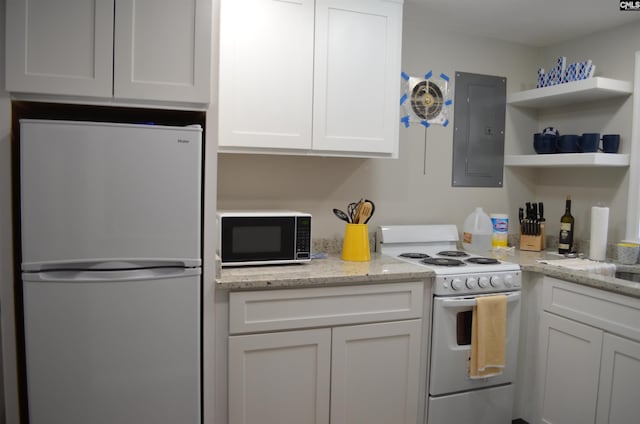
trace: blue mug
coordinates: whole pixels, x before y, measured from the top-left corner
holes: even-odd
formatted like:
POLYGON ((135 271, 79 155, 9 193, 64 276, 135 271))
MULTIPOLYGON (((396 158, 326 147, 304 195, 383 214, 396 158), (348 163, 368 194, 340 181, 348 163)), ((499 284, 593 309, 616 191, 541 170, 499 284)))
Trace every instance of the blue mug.
POLYGON ((534 133, 534 149, 536 153, 541 154, 548 154, 556 152, 556 142, 557 138, 555 134, 548 134, 534 133))
POLYGON ((620 140, 620 134, 607 134, 602 136, 602 151, 605 153, 617 153, 619 148, 620 140))
POLYGON ((598 150, 600 139, 600 133, 584 133, 580 139, 579 144, 579 149, 581 152, 590 153, 597 152, 598 150))
POLYGON ((561 153, 574 153, 579 152, 579 139, 578 135, 567 134, 559 137, 557 141, 557 151, 561 153))

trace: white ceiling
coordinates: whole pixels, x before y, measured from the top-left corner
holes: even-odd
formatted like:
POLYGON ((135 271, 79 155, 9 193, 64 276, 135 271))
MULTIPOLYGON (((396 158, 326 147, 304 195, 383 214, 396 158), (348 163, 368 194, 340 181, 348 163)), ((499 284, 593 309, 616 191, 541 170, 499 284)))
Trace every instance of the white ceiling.
POLYGON ((438 22, 450 24, 471 34, 485 36, 533 46, 542 47, 577 38, 593 33, 634 22, 640 23, 640 11, 619 11, 619 0, 405 0, 409 3, 420 5, 438 22))

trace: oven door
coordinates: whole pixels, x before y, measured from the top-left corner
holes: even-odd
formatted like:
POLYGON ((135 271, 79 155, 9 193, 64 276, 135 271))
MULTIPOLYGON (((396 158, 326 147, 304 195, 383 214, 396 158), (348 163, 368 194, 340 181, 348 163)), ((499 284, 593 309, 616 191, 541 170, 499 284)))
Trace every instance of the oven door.
POLYGON ((471 349, 471 335, 472 311, 478 296, 444 297, 434 297, 431 355, 430 382, 429 395, 434 396, 510 383, 515 380, 520 314, 520 291, 501 293, 507 295, 506 361, 503 373, 497 376, 480 379, 470 379, 468 374, 471 349))

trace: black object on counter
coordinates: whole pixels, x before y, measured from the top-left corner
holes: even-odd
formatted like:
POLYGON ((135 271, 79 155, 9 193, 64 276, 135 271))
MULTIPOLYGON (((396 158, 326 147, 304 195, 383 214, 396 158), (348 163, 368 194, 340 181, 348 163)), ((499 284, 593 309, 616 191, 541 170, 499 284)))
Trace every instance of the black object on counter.
POLYGON ((528 235, 538 236, 542 234, 542 223, 546 221, 544 217, 544 206, 542 202, 525 202, 525 208, 519 208, 518 212, 521 234, 528 235))

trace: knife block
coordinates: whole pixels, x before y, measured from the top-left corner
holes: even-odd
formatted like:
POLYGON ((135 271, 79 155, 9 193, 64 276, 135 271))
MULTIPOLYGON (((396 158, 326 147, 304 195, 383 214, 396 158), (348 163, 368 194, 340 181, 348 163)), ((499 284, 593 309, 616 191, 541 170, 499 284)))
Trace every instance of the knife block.
POLYGON ((525 235, 520 232, 520 250, 529 251, 540 251, 544 250, 545 246, 545 224, 543 221, 540 225, 540 235, 525 235))

